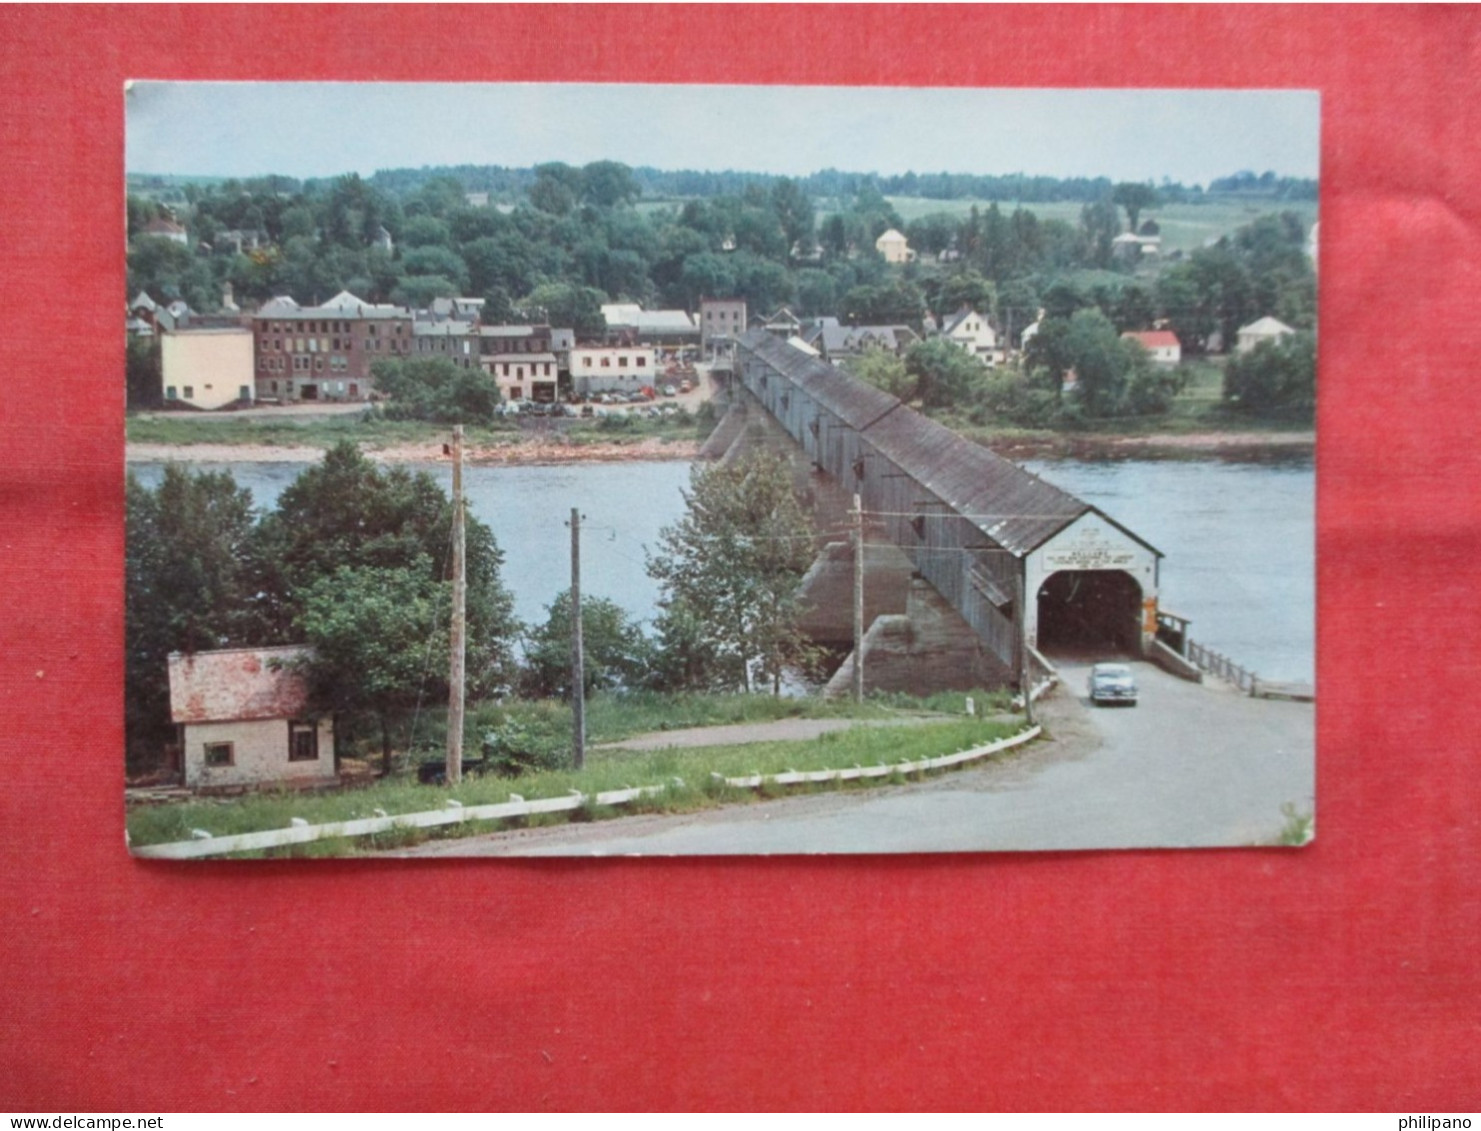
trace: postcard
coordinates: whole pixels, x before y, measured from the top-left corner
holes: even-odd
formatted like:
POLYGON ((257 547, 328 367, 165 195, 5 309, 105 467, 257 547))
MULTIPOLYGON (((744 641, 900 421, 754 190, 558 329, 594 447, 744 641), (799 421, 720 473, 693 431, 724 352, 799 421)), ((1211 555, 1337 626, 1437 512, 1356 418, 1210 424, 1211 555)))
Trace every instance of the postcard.
POLYGON ((145 858, 881 853, 1305 845, 1315 831, 1314 483, 1320 102, 1300 90, 1033 90, 554 84, 132 82, 126 86, 127 448, 126 793, 129 850, 145 858))

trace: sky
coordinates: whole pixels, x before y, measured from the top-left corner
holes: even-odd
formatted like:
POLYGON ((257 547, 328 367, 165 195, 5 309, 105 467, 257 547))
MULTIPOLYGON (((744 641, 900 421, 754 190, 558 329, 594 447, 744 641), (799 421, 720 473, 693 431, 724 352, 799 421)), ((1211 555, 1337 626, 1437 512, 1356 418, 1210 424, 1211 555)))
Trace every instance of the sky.
POLYGON ((555 160, 579 166, 600 159, 667 170, 738 170, 796 176, 832 167, 846 172, 1009 174, 1088 176, 1198 184, 1242 170, 1315 178, 1319 152, 1319 97, 1315 91, 950 89, 655 85, 134 82, 126 90, 126 161, 129 172, 246 177, 274 173, 304 178, 395 168, 467 164, 524 167, 555 160))

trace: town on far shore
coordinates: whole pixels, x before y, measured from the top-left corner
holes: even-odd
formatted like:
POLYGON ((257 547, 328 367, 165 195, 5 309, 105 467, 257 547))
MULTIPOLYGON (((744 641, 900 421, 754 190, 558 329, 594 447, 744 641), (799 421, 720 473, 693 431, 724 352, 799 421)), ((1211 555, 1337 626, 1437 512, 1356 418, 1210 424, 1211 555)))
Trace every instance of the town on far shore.
MULTIPOLYGON (((135 852, 166 857, 435 850, 449 836, 465 851, 667 851, 672 828, 643 826, 650 842, 543 828, 554 821, 716 810, 813 786, 894 785, 1055 759, 1127 758, 1140 767, 1102 824, 1011 833, 976 824, 935 836, 928 821, 879 850, 1306 842, 1312 830, 1311 686, 1302 678, 1269 678, 1201 641, 1185 612, 1163 600, 1168 553, 1121 515, 1012 462, 1029 454, 1303 459, 1314 447, 1317 228, 1315 180, 1244 172, 1202 185, 1069 178, 665 173, 602 160, 586 165, 403 170, 305 181, 129 175, 127 374, 130 445, 176 453, 148 484, 129 478, 129 832, 135 852), (514 444, 601 452, 641 440, 694 464, 659 539, 637 548, 657 612, 651 622, 580 587, 581 508, 570 510, 571 577, 538 624, 518 620, 500 570, 523 532, 468 510, 462 464, 514 444), (189 472, 191 445, 253 445, 262 438, 312 455, 308 468, 263 508, 227 472, 189 472), (1261 749, 1241 788, 1209 796, 1183 747, 1211 719, 1237 762, 1247 735, 1280 733, 1280 759, 1261 749), (1124 818, 1156 800, 1137 785, 1184 776, 1209 820, 1124 818), (453 494, 404 462, 450 460, 453 494)), ((720 818, 672 851, 799 851, 799 841, 757 838, 720 818)), ((822 850, 861 851, 868 838, 820 842, 822 850)))

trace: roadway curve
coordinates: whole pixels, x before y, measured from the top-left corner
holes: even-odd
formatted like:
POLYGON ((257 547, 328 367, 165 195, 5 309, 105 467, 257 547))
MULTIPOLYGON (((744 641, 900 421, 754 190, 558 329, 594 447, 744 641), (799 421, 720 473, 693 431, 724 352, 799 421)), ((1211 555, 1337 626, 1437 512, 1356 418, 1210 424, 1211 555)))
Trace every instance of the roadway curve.
POLYGON ((807 796, 671 816, 638 816, 591 824, 518 831, 429 843, 392 855, 608 855, 848 853, 1230 846, 1273 843, 1285 825, 1284 803, 1310 812, 1314 793, 1314 707, 1307 703, 1252 700, 1222 685, 1196 685, 1181 681, 1146 663, 1135 664, 1142 702, 1135 708, 1092 708, 1083 697, 1088 665, 1068 662, 1061 664, 1064 686, 1040 704, 1040 714, 1054 737, 998 764, 902 786, 807 796))

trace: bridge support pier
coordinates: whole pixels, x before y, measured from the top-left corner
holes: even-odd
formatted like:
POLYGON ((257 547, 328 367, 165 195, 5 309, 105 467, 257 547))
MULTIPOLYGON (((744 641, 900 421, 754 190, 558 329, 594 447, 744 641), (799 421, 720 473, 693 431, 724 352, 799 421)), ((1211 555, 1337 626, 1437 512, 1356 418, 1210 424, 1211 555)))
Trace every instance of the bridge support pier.
MULTIPOLYGON (((895 691, 924 696, 938 691, 984 689, 1008 686, 1014 678, 1011 670, 984 650, 975 632, 925 580, 915 577, 908 582, 905 613, 875 617, 865 636, 864 690, 895 691)), ((851 692, 855 656, 851 653, 823 689, 826 697, 844 697, 851 692)))
MULTIPOLYGON (((806 609, 799 623, 801 630, 811 639, 825 646, 851 647, 853 642, 852 598, 853 580, 853 548, 848 542, 831 542, 824 546, 801 583, 801 600, 806 609)), ((864 616, 866 626, 882 616, 905 614, 914 566, 909 557, 895 546, 883 542, 868 544, 865 555, 864 616)))

